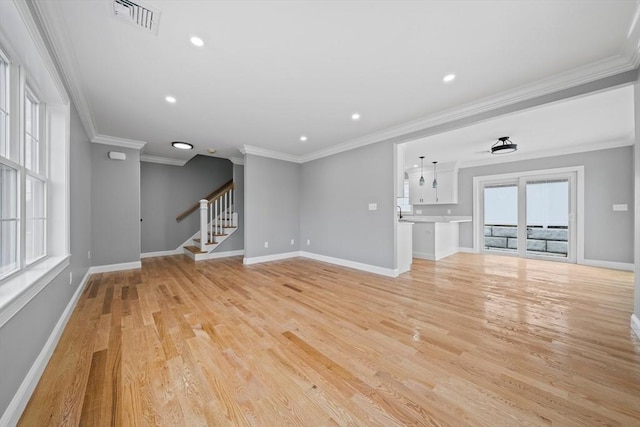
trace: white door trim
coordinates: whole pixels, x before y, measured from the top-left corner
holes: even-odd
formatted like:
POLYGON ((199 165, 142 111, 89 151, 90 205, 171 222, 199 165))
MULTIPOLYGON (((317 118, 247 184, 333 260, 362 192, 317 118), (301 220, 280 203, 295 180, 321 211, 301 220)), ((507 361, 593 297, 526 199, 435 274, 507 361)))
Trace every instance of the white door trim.
POLYGON ((522 178, 530 178, 538 176, 563 174, 572 173, 576 173, 576 181, 575 185, 576 195, 576 209, 575 213, 576 229, 575 251, 576 255, 576 262, 579 264, 584 264, 584 197, 585 193, 584 184, 584 165, 551 169, 526 171, 494 175, 478 176, 473 177, 473 252, 481 252, 481 241, 484 231, 482 218, 483 216, 483 205, 482 188, 485 183, 496 181, 518 180, 522 178))

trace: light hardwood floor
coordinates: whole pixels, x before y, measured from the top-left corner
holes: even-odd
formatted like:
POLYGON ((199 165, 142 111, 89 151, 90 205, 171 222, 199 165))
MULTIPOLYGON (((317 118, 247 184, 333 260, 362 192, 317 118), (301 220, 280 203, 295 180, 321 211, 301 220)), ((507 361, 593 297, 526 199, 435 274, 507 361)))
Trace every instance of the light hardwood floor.
POLYGON ((301 425, 452 425, 510 426, 529 425, 640 425, 640 342, 629 327, 633 295, 633 273, 565 264, 496 256, 458 254, 437 262, 415 260, 413 271, 393 280, 302 258, 246 267, 239 258, 194 263, 182 256, 144 259, 142 270, 92 275, 46 370, 21 419, 21 426, 98 425, 134 426, 301 425))

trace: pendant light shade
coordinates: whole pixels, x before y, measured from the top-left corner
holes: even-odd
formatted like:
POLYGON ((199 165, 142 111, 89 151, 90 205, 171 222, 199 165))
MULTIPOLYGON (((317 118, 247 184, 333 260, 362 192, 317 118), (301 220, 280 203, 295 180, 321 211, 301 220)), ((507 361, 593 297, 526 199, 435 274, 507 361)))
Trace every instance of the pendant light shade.
POLYGON ((423 161, 425 156, 420 156, 421 162, 421 175, 419 180, 419 184, 420 186, 424 186, 425 182, 423 175, 423 161))
POLYGON ((503 154, 515 152, 517 149, 517 144, 511 142, 508 136, 504 137, 497 138, 499 139, 491 147, 491 154, 503 154))
POLYGON ((437 179, 437 175, 436 166, 438 162, 437 161, 433 161, 434 169, 434 178, 432 184, 432 188, 437 189, 438 185, 437 179))

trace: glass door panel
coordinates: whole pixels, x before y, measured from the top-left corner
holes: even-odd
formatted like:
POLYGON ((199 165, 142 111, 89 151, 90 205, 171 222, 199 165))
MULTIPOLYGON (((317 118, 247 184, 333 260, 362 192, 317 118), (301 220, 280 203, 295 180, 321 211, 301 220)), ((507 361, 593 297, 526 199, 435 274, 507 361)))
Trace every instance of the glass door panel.
POLYGON ((485 184, 483 191, 484 209, 483 215, 484 223, 483 244, 485 251, 492 251, 506 253, 518 253, 518 182, 508 182, 510 183, 490 184, 485 184))
POLYGON ((568 178, 546 180, 526 180, 526 255, 532 255, 563 258, 568 258, 569 248, 570 201, 570 183, 568 178))

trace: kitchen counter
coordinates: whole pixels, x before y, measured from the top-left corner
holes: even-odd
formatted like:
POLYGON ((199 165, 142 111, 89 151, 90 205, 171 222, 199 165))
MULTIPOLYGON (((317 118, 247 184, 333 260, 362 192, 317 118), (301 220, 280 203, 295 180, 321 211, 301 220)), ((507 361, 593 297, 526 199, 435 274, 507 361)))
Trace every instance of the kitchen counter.
POLYGON ((428 223, 454 223, 471 222, 473 217, 469 216, 421 216, 407 215, 403 215, 403 218, 398 220, 401 222, 428 223))
POLYGON ((413 223, 412 238, 413 257, 436 261, 458 252, 459 240, 459 224, 465 222, 471 222, 472 218, 468 216, 403 216, 399 223, 413 223))

